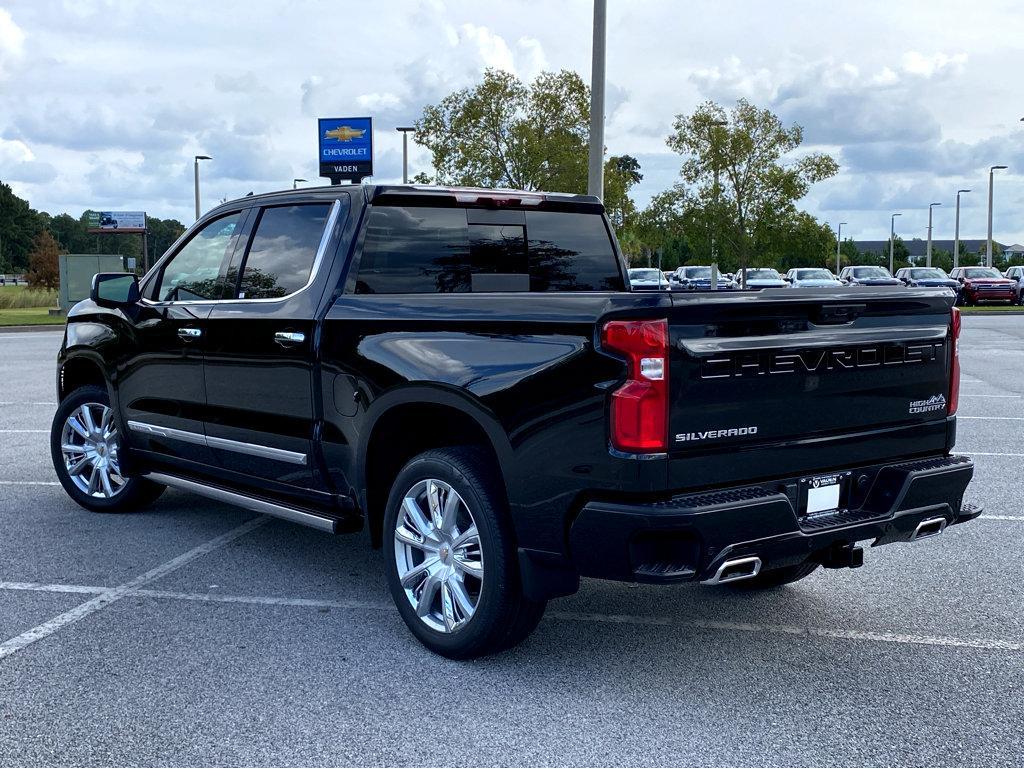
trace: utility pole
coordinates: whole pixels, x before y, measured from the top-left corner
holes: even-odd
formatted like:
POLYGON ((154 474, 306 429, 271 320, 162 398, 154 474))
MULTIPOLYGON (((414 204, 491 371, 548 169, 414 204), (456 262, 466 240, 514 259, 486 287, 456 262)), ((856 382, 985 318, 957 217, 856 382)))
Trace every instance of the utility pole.
POLYGON ((954 270, 959 266, 959 233, 960 211, 960 195, 963 193, 970 193, 971 189, 959 189, 956 194, 955 230, 954 244, 953 263, 954 270))
POLYGON ((297 184, 301 182, 306 184, 307 180, 306 179, 300 178, 297 178, 293 179, 293 190, 297 189, 297 184))
POLYGON ((196 155, 194 158, 194 185, 195 207, 195 219, 198 220, 201 214, 200 201, 199 160, 211 160, 211 156, 201 155, 196 155))
POLYGON ((841 269, 840 265, 841 243, 841 230, 843 225, 848 223, 840 222, 838 226, 837 235, 836 267, 836 273, 837 277, 841 269))
POLYGON ((895 218, 902 215, 901 213, 893 213, 891 217, 890 245, 889 262, 889 268, 890 274, 894 274, 894 239, 895 235, 894 228, 894 222, 895 218))
POLYGON ((603 198, 603 173, 605 90, 606 31, 606 0, 594 0, 590 118, 588 180, 588 194, 603 198))
POLYGON ((999 170, 1006 169, 1007 165, 996 165, 990 167, 989 176, 988 199, 988 222, 986 252, 986 267, 992 267, 993 261, 993 176, 994 170, 999 170))
POLYGON ((403 149, 403 184, 408 184, 408 134, 415 131, 415 127, 409 126, 405 127, 399 127, 395 129, 402 133, 403 149))
POLYGON ((926 266, 931 268, 932 264, 932 252, 933 208, 937 206, 941 206, 942 202, 934 202, 930 204, 928 209, 929 213, 927 237, 926 266))

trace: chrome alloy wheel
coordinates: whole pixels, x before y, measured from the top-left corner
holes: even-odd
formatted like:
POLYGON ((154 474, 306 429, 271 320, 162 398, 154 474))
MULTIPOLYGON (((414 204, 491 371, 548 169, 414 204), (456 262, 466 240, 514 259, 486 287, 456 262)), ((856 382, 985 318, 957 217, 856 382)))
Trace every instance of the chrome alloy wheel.
POLYGON ((480 600, 484 569, 479 533, 471 512, 462 497, 448 483, 428 478, 417 483, 405 493, 394 531, 395 556, 398 574, 404 593, 421 621, 434 630, 446 633, 458 632, 473 616, 480 600))
POLYGON ((61 436, 61 451, 65 467, 71 480, 80 491, 92 497, 112 498, 125 488, 126 479, 122 476, 118 462, 119 436, 112 410, 106 405, 93 402, 81 405, 68 416, 63 426, 61 436))

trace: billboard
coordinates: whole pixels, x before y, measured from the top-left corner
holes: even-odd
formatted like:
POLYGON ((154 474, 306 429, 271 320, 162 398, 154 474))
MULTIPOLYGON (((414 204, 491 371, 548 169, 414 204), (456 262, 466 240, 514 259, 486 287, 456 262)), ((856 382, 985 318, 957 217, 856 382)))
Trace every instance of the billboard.
POLYGON ((318 137, 320 176, 325 177, 358 181, 364 177, 371 176, 373 172, 373 149, 372 118, 366 117, 357 118, 319 118, 318 123, 318 137))
POLYGON ((142 233, 146 231, 146 213, 141 211, 88 211, 87 228, 90 233, 118 232, 133 233, 142 233))

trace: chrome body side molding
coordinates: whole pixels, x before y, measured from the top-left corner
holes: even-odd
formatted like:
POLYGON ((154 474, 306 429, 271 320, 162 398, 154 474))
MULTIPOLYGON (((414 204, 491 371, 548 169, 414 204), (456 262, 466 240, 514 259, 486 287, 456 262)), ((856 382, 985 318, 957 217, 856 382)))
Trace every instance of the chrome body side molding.
POLYGON ((150 436, 168 438, 194 444, 207 446, 212 449, 221 449, 299 465, 306 465, 309 457, 304 453, 298 452, 211 436, 137 421, 129 420, 127 424, 131 431, 150 436))

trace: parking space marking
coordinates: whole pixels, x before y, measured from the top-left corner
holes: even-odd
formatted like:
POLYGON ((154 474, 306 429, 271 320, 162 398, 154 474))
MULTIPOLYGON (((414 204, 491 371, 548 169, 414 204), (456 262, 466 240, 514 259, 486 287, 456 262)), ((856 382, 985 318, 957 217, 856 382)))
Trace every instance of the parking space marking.
POLYGON ((59 405, 55 402, 24 401, 23 401, 0 401, 0 406, 16 406, 20 405, 37 406, 55 406, 59 405))
POLYGON ((0 429, 0 433, 28 433, 43 434, 51 432, 47 429, 0 429))
POLYGON ((992 452, 978 452, 967 450, 958 449, 957 451, 970 456, 984 456, 1007 457, 1024 457, 1024 453, 1014 453, 992 452))
POLYGON ((1002 417, 980 416, 958 416, 958 419, 967 420, 973 420, 1018 421, 1024 421, 1024 417, 1002 417))
MULTIPOLYGON (((821 628, 710 620, 678 620, 673 617, 650 615, 606 614, 590 612, 547 611, 545 620, 554 620, 621 625, 675 627, 683 629, 721 631, 768 635, 783 635, 799 638, 820 638, 850 641, 1013 652, 1024 652, 1024 643, 990 638, 962 638, 847 629, 821 628)), ((120 589, 72 585, 47 585, 35 583, 0 582, 0 589, 57 592, 98 593, 97 598, 77 608, 81 609, 123 588, 116 598, 107 601, 104 606, 122 598, 131 597, 178 601, 270 606, 286 606, 325 609, 390 611, 394 608, 391 602, 289 598, 285 597, 228 595, 166 591, 126 586, 138 583, 138 578, 120 589)), ((5 657, 4 649, 10 642, 0 646, 0 658, 5 657)))
POLYGON ((172 559, 119 586, 106 590, 92 599, 27 631, 0 644, 0 660, 12 655, 29 645, 52 635, 64 627, 85 618, 126 597, 136 590, 247 534, 271 520, 268 516, 259 516, 172 559))
POLYGON ((23 485, 28 486, 56 486, 60 483, 56 481, 29 481, 7 480, 0 480, 0 485, 7 486, 19 486, 23 485))
POLYGON ((984 394, 964 393, 960 393, 959 397, 963 398, 964 397, 1005 399, 1019 399, 1023 397, 1022 395, 994 395, 984 394))
POLYGON ((1010 521, 1020 521, 1024 522, 1024 516, 1006 515, 983 515, 978 516, 978 520, 987 520, 1010 521))

